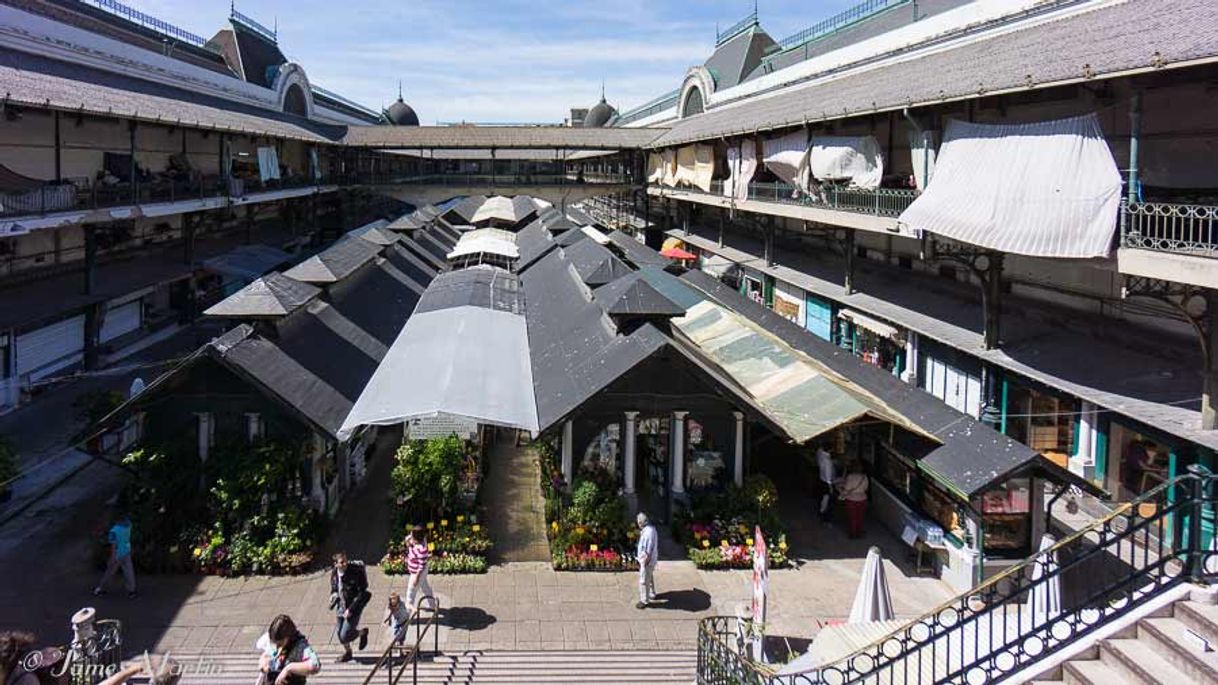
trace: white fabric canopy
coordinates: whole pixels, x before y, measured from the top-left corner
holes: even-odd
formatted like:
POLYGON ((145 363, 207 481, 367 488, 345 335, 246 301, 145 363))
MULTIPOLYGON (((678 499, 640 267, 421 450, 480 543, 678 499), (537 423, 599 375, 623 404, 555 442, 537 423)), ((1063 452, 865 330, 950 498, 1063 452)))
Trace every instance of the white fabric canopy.
POLYGON ((677 170, 676 166, 677 158, 677 153, 675 149, 665 149, 662 154, 661 184, 674 187, 677 183, 677 170))
POLYGON ((695 160, 692 184, 705 192, 710 192, 715 168, 714 148, 709 145, 696 145, 695 150, 695 160))
POLYGON ((694 145, 689 145, 677 149, 676 157, 675 185, 694 185, 696 174, 695 170, 696 162, 696 151, 694 145))
POLYGON ((359 426, 399 424, 412 418, 451 415, 493 425, 518 428, 537 433, 538 423, 525 318, 519 314, 473 306, 461 306, 415 314, 409 319, 365 387, 339 431, 339 439, 346 440, 359 426))
POLYGON ((1084 258, 1108 256, 1121 199, 1121 177, 1095 114, 1031 124, 994 125, 949 121, 932 179, 927 188, 902 214, 899 220, 912 229, 929 231, 961 242, 1009 253, 1043 257, 1084 258))
POLYGON ((934 172, 937 154, 937 134, 933 131, 910 132, 909 139, 915 186, 918 190, 924 190, 932 177, 934 172))
POLYGON ((797 192, 806 191, 809 186, 809 151, 806 132, 800 131, 780 137, 763 140, 764 165, 783 181, 796 187, 797 192))
POLYGON ((883 173, 883 158, 879 145, 873 136, 844 137, 840 136, 815 136, 812 141, 808 156, 808 162, 812 176, 819 181, 846 181, 851 186, 870 191, 879 188, 883 173))
POLYGON ((660 183, 664 177, 664 160, 663 156, 657 153, 650 153, 648 156, 648 175, 647 179, 649 183, 660 183))
POLYGON ((280 172, 277 151, 276 147, 259 147, 257 150, 257 155, 260 179, 262 182, 280 178, 280 172))
POLYGON ((749 185, 757 169, 756 140, 752 139, 744 139, 736 146, 727 148, 727 156, 730 176, 724 183, 724 195, 739 200, 748 200, 749 185))
POLYGON ((894 620, 895 616, 890 590, 887 582, 879 547, 872 546, 865 559, 863 570, 848 620, 852 624, 894 620))
POLYGON ((450 260, 463 256, 482 253, 494 254, 514 259, 519 257, 519 251, 515 242, 515 234, 501 229, 489 228, 483 228, 463 233, 454 247, 446 256, 450 260))

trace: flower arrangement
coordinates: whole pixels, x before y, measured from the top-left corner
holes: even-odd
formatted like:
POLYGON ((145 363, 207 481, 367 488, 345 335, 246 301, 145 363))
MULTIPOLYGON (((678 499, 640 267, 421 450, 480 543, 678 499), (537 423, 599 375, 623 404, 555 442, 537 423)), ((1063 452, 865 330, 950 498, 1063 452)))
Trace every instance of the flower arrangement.
POLYGON ((782 568, 789 564, 786 536, 777 514, 777 493, 773 484, 766 476, 755 475, 750 477, 742 488, 731 486, 724 492, 699 495, 692 500, 689 508, 678 512, 673 523, 673 532, 676 539, 686 545, 688 558, 700 569, 751 568, 755 527, 760 526, 767 542, 767 554, 771 568, 782 568))
POLYGON ((609 549, 601 550, 597 544, 592 544, 584 548, 577 546, 571 546, 560 554, 554 554, 552 562, 556 570, 569 571, 616 571, 637 569, 637 562, 628 555, 609 549))
POLYGON ((599 467, 587 467, 580 472, 572 489, 568 492, 557 467, 552 448, 543 446, 539 451, 541 455, 541 487, 546 500, 546 520, 553 567, 561 571, 616 571, 638 569, 633 556, 633 542, 637 534, 627 520, 624 501, 619 497, 619 486, 613 473, 599 467))
MULTIPOLYGON (((428 529, 428 547, 432 554, 428 569, 430 574, 485 573, 489 565, 486 557, 493 548, 493 543, 476 514, 460 514, 452 517, 429 522, 423 525, 428 529)), ((399 539, 390 542, 388 551, 380 563, 383 572, 389 575, 406 574, 406 557, 405 540, 414 524, 407 523, 399 539)))

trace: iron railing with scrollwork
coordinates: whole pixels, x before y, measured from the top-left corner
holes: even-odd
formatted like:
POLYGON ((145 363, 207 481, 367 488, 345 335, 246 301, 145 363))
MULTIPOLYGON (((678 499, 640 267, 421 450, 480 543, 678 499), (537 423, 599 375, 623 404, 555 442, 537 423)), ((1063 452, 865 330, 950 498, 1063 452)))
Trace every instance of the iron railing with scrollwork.
POLYGON ((1125 206, 1121 245, 1125 247, 1171 252, 1209 257, 1218 257, 1218 206, 1167 203, 1131 202, 1125 206))
POLYGON ((1162 484, 1028 559, 840 660, 797 673, 781 674, 748 658, 743 636, 750 632, 733 617, 714 617, 700 621, 698 681, 703 685, 786 685, 930 683, 997 683, 1117 619, 1145 601, 1187 581, 1206 582, 1218 581, 1218 557, 1204 539, 1203 521, 1213 521, 1218 478, 1193 465, 1187 474, 1162 484))
POLYGON ((825 36, 830 35, 891 8, 909 3, 912 0, 865 0, 865 1, 838 14, 821 21, 814 25, 789 36, 779 41, 780 50, 785 51, 802 46, 825 36))
POLYGON ((85 0, 90 4, 145 28, 153 30, 165 36, 177 39, 195 46, 219 53, 220 49, 205 38, 180 28, 151 15, 139 11, 115 0, 85 0))
MULTIPOLYGON (((748 200, 814 207, 880 216, 897 217, 917 198, 918 191, 911 189, 900 189, 882 188, 871 190, 823 185, 815 192, 798 191, 794 185, 778 182, 754 182, 749 184, 748 200)), ((684 192, 704 193, 717 196, 724 196, 724 181, 712 181, 709 192, 703 191, 695 187, 684 187, 680 189, 684 192)))

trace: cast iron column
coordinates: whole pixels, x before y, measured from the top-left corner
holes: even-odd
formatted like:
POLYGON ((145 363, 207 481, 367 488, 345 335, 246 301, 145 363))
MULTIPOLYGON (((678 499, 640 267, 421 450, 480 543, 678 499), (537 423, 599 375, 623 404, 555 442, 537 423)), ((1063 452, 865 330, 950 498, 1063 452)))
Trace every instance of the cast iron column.
POLYGON ((685 419, 688 414, 688 411, 673 411, 671 422, 672 458, 672 475, 671 492, 676 495, 685 494, 684 485, 685 419))
POLYGON ((984 264, 975 267, 982 279, 982 284, 984 323, 984 349, 988 350, 997 349, 1001 343, 1001 303, 1002 293, 1003 253, 994 252, 981 256, 987 258, 984 264))
POLYGON ((845 229, 845 274, 843 286, 845 295, 850 295, 854 293, 855 260, 855 233, 854 229, 845 229))
POLYGON ((1215 405, 1215 395, 1218 391, 1218 290, 1205 289, 1206 305, 1206 332, 1203 349, 1203 383, 1201 417, 1203 431, 1218 428, 1218 409, 1215 405))
POLYGON ((636 436, 637 430, 636 423, 639 412, 635 411, 626 411, 625 416, 624 457, 624 492, 628 495, 634 494, 636 487, 636 436))
POLYGON ((744 466, 744 414, 739 411, 733 411, 735 431, 734 452, 734 483, 738 486, 743 486, 744 466))

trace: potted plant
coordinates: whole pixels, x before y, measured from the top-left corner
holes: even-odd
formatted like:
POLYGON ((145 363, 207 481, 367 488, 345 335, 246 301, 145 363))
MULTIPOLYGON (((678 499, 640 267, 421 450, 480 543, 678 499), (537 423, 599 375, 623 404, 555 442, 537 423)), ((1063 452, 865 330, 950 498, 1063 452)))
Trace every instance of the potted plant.
POLYGON ((0 502, 7 502, 12 496, 12 482, 18 475, 17 454, 11 443, 5 438, 0 435, 0 502))

